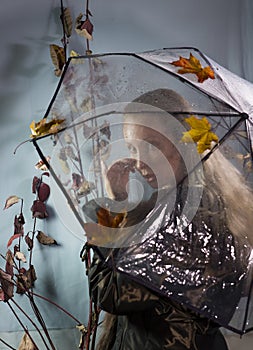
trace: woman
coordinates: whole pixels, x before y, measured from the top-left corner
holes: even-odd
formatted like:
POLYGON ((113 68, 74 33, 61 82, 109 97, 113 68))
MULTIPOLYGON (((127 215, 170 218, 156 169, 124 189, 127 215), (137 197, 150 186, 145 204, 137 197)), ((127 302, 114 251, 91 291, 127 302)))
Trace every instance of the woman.
MULTIPOLYGON (((240 175, 218 151, 203 163, 203 171, 195 171, 194 166, 190 171, 186 160, 192 156, 192 152, 184 154, 177 141, 182 137, 181 130, 171 124, 172 115, 166 113, 158 120, 150 113, 133 113, 132 104, 127 107, 123 132, 125 140, 130 152, 130 159, 123 159, 112 166, 108 172, 108 193, 117 200, 126 200, 128 195, 127 183, 129 174, 136 172, 141 175, 153 190, 149 199, 128 212, 125 227, 131 227, 142 233, 140 240, 138 235, 134 243, 111 249, 94 247, 94 256, 89 272, 90 291, 92 299, 106 314, 104 322, 104 331, 96 349, 131 350, 139 349, 208 350, 227 350, 227 345, 219 329, 219 323, 228 324, 232 316, 245 287, 245 278, 248 272, 248 262, 251 250, 252 237, 248 237, 249 218, 247 214, 243 217, 236 197, 239 192, 246 204, 252 209, 252 194, 242 180, 240 175), (197 204, 194 210, 185 211, 193 178, 195 187, 201 188, 201 192, 197 192, 197 204), (220 172, 224 167, 231 170, 226 179, 220 177, 220 172), (232 194, 229 182, 232 175, 235 189, 232 194)), ((146 93, 136 99, 135 103, 157 107, 165 111, 176 111, 175 117, 183 126, 185 118, 184 112, 189 110, 189 106, 185 100, 172 90, 160 89, 146 93)))

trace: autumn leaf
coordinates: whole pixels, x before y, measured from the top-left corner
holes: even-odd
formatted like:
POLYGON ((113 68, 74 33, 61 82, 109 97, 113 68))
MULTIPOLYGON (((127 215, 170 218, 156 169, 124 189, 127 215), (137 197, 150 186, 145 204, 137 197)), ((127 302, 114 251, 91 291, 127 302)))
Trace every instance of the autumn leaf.
POLYGON ((83 15, 81 12, 77 18, 76 17, 75 29, 78 35, 82 36, 89 40, 91 40, 93 39, 92 35, 93 31, 93 25, 89 19, 90 18, 87 18, 83 21, 82 19, 83 15))
POLYGON ((9 299, 13 297, 14 293, 13 294, 14 288, 14 284, 12 280, 12 276, 7 273, 0 268, 0 280, 2 289, 4 293, 4 301, 8 301, 9 299))
POLYGON ((6 273, 12 276, 14 275, 14 267, 13 269, 14 263, 14 256, 13 254, 9 249, 6 254, 5 260, 6 258, 5 271, 6 273))
POLYGON ((51 237, 47 235, 41 231, 38 231, 38 233, 36 237, 41 244, 46 245, 57 245, 56 239, 55 241, 52 237, 51 237))
POLYGON ((218 138, 216 134, 211 131, 211 125, 207 119, 208 118, 204 117, 201 119, 196 118, 195 116, 191 116, 191 117, 185 119, 185 120, 189 125, 192 128, 188 131, 183 133, 182 142, 193 142, 197 143, 197 147, 198 153, 202 153, 206 150, 211 148, 211 143, 214 142, 218 143, 218 138))
POLYGON ((54 72, 57 77, 61 76, 62 71, 64 66, 66 62, 66 60, 64 48, 54 44, 51 44, 50 47, 50 54, 52 62, 55 68, 54 72))
POLYGON ((114 228, 120 227, 126 217, 126 213, 124 213, 124 212, 113 215, 109 210, 101 207, 97 212, 98 224, 104 226, 114 228))
POLYGON ((47 212, 45 203, 39 200, 35 200, 32 205, 31 210, 33 214, 33 218, 36 218, 43 219, 49 216, 47 212))
POLYGON ((209 78, 214 79, 215 77, 214 72, 210 66, 207 66, 203 68, 200 62, 195 56, 190 53, 190 57, 189 58, 185 58, 181 56, 180 56, 179 60, 171 62, 171 64, 178 67, 183 67, 177 71, 180 74, 185 74, 189 73, 196 74, 199 83, 202 83, 209 78))
POLYGON ((48 198, 50 194, 50 189, 49 185, 45 184, 47 183, 41 182, 40 184, 37 193, 38 191, 38 197, 40 201, 45 202, 48 198))
POLYGON ((55 118, 47 122, 47 120, 46 118, 42 118, 39 122, 32 121, 30 125, 31 132, 31 136, 32 138, 37 137, 44 136, 48 134, 54 134, 58 132, 58 131, 62 129, 63 125, 62 125, 65 121, 65 119, 59 119, 55 118))
POLYGON ((20 198, 18 196, 14 195, 10 196, 9 196, 6 200, 5 204, 4 209, 7 209, 13 205, 19 202, 20 198))
POLYGON ((10 246, 15 239, 22 237, 22 235, 23 234, 20 233, 12 235, 8 241, 7 246, 7 248, 10 246))
POLYGON ((70 9, 66 7, 66 8, 63 9, 63 15, 62 20, 65 32, 67 37, 70 37, 72 33, 72 19, 70 11, 70 9))
MULTIPOLYGON (((35 164, 35 168, 42 171, 46 171, 48 170, 47 165, 42 161, 44 160, 38 160, 40 161, 35 164)), ((46 161, 49 163, 51 158, 52 157, 47 156, 49 157, 46 157, 46 161)))
POLYGON ((33 287, 34 287, 34 282, 35 282, 37 278, 35 270, 33 265, 32 264, 28 270, 27 270, 24 268, 19 269, 19 273, 16 275, 17 279, 17 291, 15 291, 19 294, 23 294, 26 291, 33 287))
POLYGON ((37 346, 35 346, 33 342, 27 333, 24 333, 24 334, 19 345, 18 350, 37 350, 37 346))
POLYGON ((28 290, 33 287, 34 287, 34 282, 35 282, 37 278, 35 270, 33 265, 32 264, 28 270, 24 269, 26 268, 21 268, 18 275, 16 275, 17 279, 17 288, 16 292, 19 294, 23 294, 28 290))
POLYGON ((25 222, 23 214, 22 213, 17 216, 15 216, 14 221, 14 234, 19 234, 23 235, 24 233, 24 226, 25 222))

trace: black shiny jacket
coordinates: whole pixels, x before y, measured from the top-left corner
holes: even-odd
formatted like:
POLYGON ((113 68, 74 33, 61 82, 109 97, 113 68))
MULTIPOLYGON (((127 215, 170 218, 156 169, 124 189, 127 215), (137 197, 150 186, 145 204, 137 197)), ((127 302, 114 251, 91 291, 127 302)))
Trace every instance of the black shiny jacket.
POLYGON ((167 298, 162 297, 134 281, 124 274, 117 272, 107 265, 107 264, 95 251, 92 263, 88 273, 89 279, 90 293, 93 300, 100 308, 110 314, 117 315, 116 324, 112 329, 104 329, 102 336, 102 348, 100 345, 99 350, 159 350, 163 349, 184 350, 228 350, 227 346, 217 324, 189 310, 182 305, 167 298))

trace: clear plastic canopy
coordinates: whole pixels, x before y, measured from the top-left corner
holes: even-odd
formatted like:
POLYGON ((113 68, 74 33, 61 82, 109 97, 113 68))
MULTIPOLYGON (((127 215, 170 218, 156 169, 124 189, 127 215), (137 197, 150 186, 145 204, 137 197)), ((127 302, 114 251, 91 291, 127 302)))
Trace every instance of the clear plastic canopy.
POLYGON ((252 272, 253 218, 251 120, 253 116, 253 86, 220 66, 192 47, 160 50, 138 54, 107 54, 72 58, 68 61, 55 94, 45 115, 46 120, 65 120, 64 128, 53 135, 36 137, 32 140, 44 161, 50 155, 50 170, 61 195, 54 192, 56 207, 63 221, 70 222, 69 217, 74 216, 80 224, 83 239, 87 236, 90 243, 95 246, 101 256, 118 270, 165 297, 172 298, 225 327, 241 334, 253 329, 252 272), (210 67, 215 75, 200 82, 197 75, 190 72, 181 74, 179 67, 171 64, 182 57, 189 59, 191 55, 204 67, 210 67))

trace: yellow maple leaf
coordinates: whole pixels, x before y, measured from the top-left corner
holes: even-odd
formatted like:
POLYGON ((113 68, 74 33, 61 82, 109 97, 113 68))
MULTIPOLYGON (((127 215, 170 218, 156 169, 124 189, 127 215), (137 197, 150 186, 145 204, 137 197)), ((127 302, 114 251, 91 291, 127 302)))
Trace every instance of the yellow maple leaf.
POLYGON ((63 126, 62 125, 65 121, 65 119, 57 119, 55 118, 51 120, 48 123, 46 118, 42 118, 39 122, 32 121, 30 125, 31 135, 32 138, 42 136, 49 134, 54 134, 58 132, 63 126))
POLYGON ((183 67, 177 71, 179 72, 177 73, 182 74, 191 73, 196 75, 198 78, 198 82, 203 83, 206 79, 210 78, 214 80, 215 76, 214 72, 210 66, 202 67, 201 63, 200 62, 195 56, 190 53, 190 57, 189 58, 185 58, 181 56, 180 56, 179 60, 171 62, 171 64, 178 67, 183 67))
POLYGON ((207 119, 208 118, 204 117, 201 119, 194 117, 196 116, 192 116, 188 118, 185 118, 185 120, 191 128, 189 131, 183 133, 182 141, 187 143, 189 142, 193 142, 197 143, 197 147, 198 153, 202 153, 206 150, 211 148, 211 143, 214 142, 218 143, 218 138, 216 134, 211 131, 211 125, 207 119))

